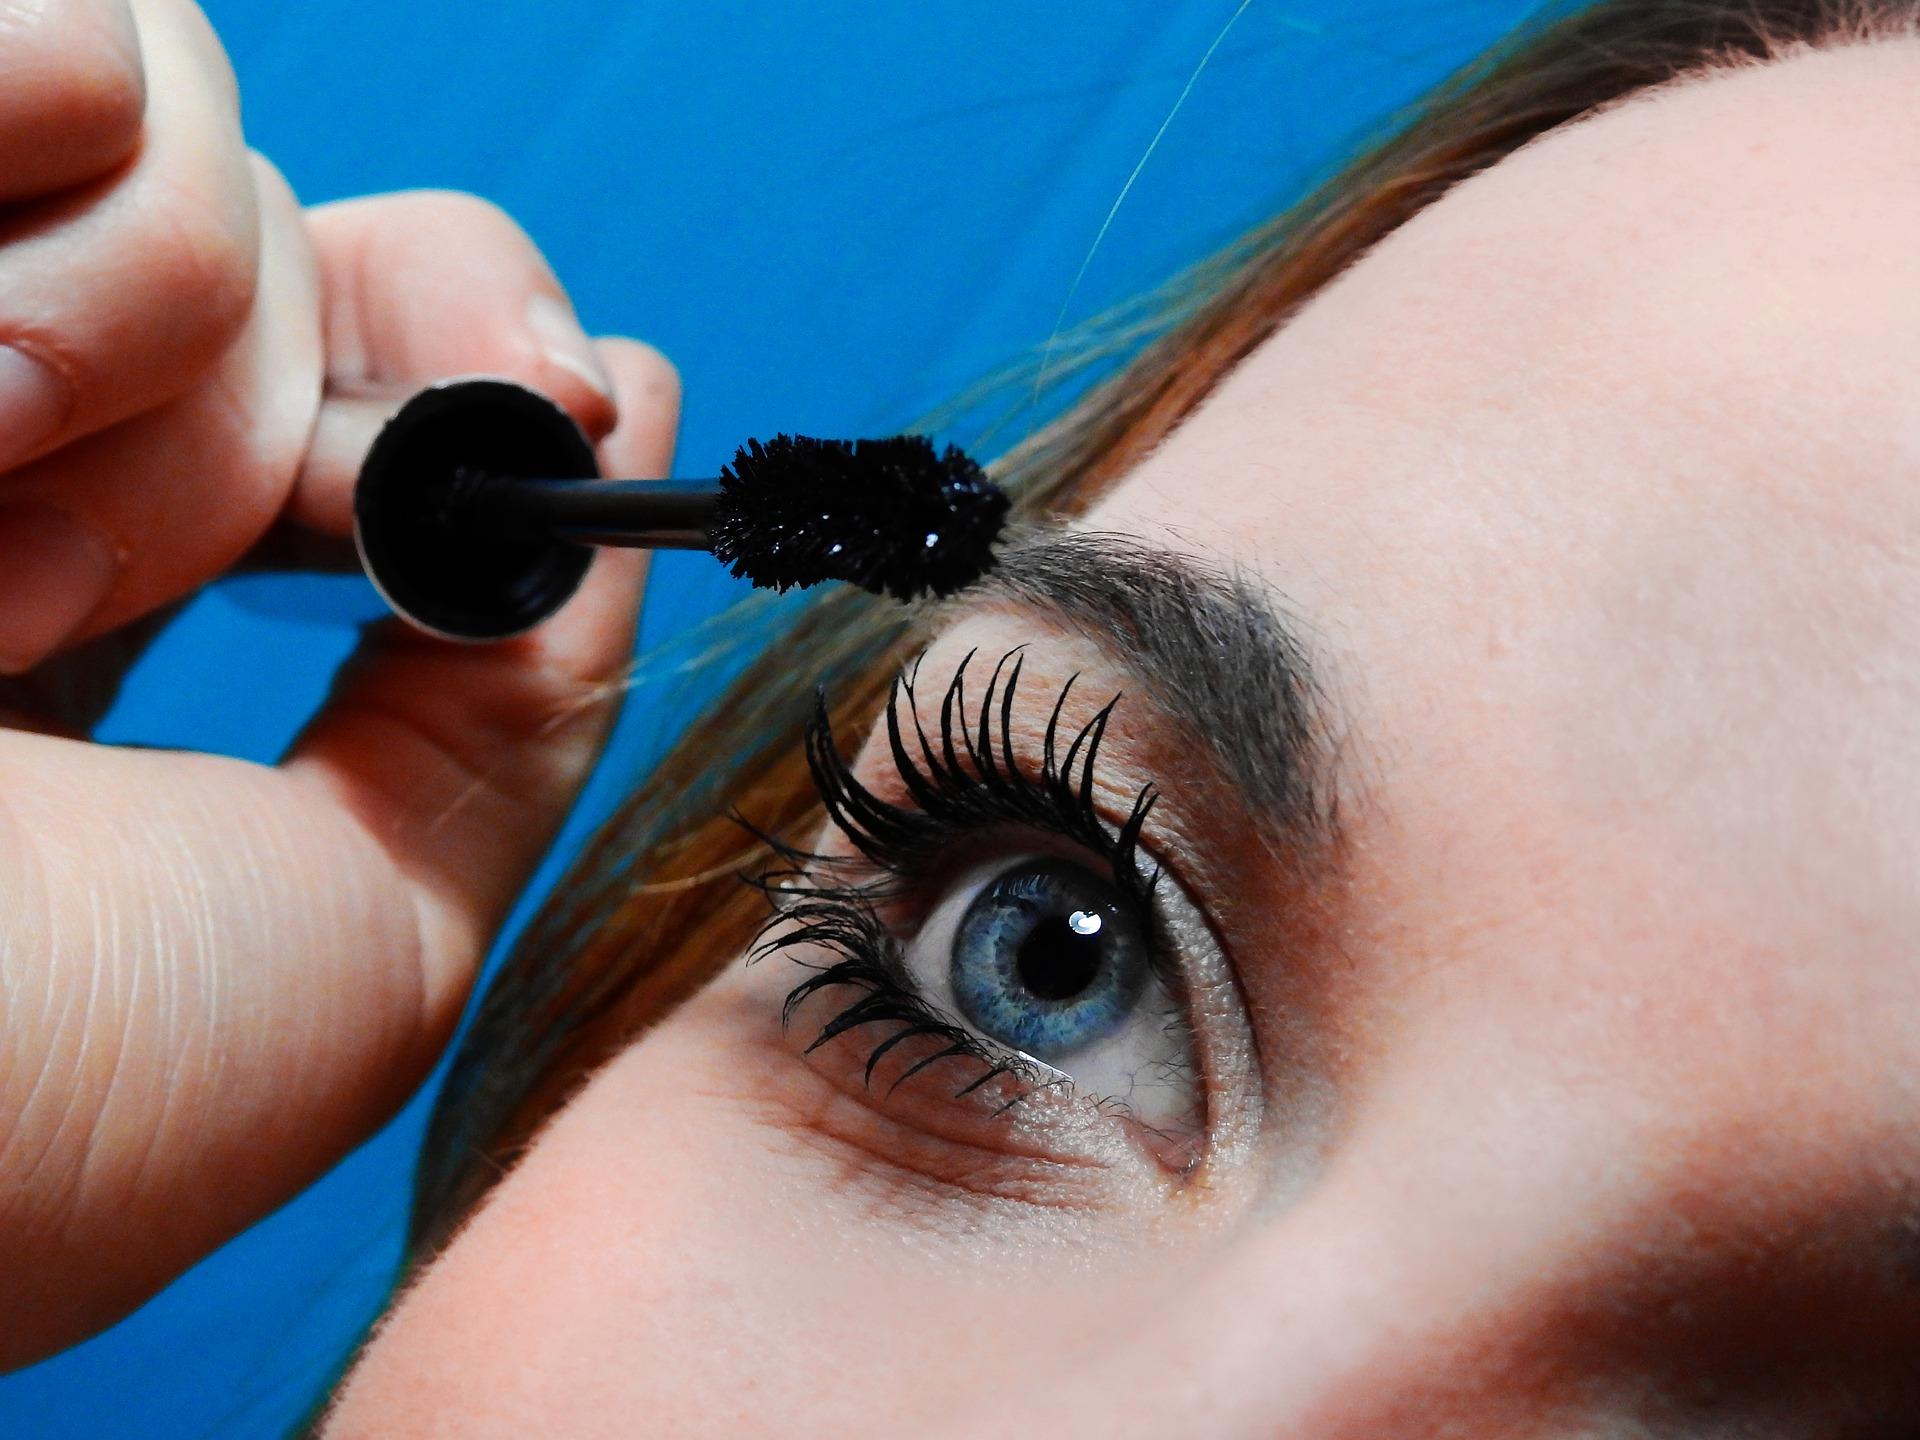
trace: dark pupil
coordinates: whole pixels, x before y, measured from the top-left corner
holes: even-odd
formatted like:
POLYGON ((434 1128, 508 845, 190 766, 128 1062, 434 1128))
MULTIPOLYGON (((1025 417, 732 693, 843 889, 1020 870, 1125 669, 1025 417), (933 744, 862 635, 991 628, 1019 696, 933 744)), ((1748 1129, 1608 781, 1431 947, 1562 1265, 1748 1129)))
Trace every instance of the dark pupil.
POLYGON ((1015 970, 1022 985, 1037 999, 1060 1002, 1081 994, 1097 976, 1102 958, 1102 936, 1099 928, 1085 935, 1076 931, 1068 916, 1052 916, 1040 921, 1018 947, 1015 970))

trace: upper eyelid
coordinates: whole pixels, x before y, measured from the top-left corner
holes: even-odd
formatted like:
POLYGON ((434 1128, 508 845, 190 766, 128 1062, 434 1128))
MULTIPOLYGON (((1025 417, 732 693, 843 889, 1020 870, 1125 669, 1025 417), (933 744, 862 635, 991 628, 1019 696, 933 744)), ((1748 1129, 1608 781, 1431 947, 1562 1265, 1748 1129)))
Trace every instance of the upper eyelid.
MULTIPOLYGON (((1102 662, 1115 664, 1100 646, 1093 664, 1068 672, 1043 714, 1077 727, 1108 711, 1127 722, 1104 735, 1090 795, 1101 822, 1116 836, 1144 793, 1151 798, 1155 833, 1138 835, 1153 878, 1163 871, 1190 895, 1226 904, 1230 891, 1211 881, 1244 874, 1247 863, 1308 867, 1301 873, 1316 873, 1327 856, 1318 841, 1338 844, 1338 827, 1329 813, 1324 829, 1282 821, 1276 836, 1272 811, 1231 784, 1209 755, 1191 756, 1191 721, 1165 708, 1157 691, 1139 684, 1127 688, 1102 662), (1166 789, 1157 773, 1166 767, 1148 762, 1172 744, 1185 745, 1194 765, 1181 764, 1174 788, 1166 789), (1104 696, 1098 708, 1069 717, 1060 705, 1070 687, 1078 697, 1104 696)), ((1015 739, 1017 768, 1030 775, 1043 750, 1044 725, 1035 723, 1036 707, 1027 709, 1010 731, 1003 724, 995 732, 995 740, 1015 739)), ((895 801, 906 792, 890 788, 896 765, 883 757, 885 725, 877 725, 852 767, 895 801)), ((1008 647, 998 664, 1029 655, 1049 666, 1056 656, 1046 638, 1008 647)), ((1033 611, 1013 599, 1001 598, 971 608, 990 608, 1005 617, 1033 619, 1033 611)), ((1063 666, 1022 678, 1045 689, 1054 685, 1063 666)), ((902 677, 913 679, 932 651, 927 648, 902 667, 902 677)), ((956 669, 957 675, 982 652, 978 645, 968 648, 956 669)))
POLYGON ((1100 814, 1094 769, 1118 695, 1099 708, 1062 744, 1061 731, 1077 675, 1062 684, 1039 738, 1038 768, 1022 763, 1015 741, 1015 705, 1025 661, 1023 645, 1004 652, 972 706, 965 695, 965 676, 978 650, 969 651, 942 692, 938 709, 938 741, 929 737, 921 712, 918 662, 896 675, 878 733, 908 806, 886 799, 866 783, 837 751, 823 699, 809 729, 807 753, 829 817, 862 852, 884 851, 895 857, 930 842, 940 822, 968 818, 1039 821, 1105 854, 1130 852, 1154 800, 1153 786, 1142 787, 1129 813, 1112 832, 1100 814))
POLYGON ((1316 633, 1259 574, 1235 563, 1215 564, 1123 532, 1062 530, 1044 532, 1006 550, 996 567, 941 612, 954 627, 992 616, 1034 625, 1097 650, 1147 694, 1156 713, 1187 739, 1218 782, 1240 798, 1250 823, 1303 862, 1337 856, 1342 846, 1339 797, 1341 770, 1361 739, 1334 699, 1324 659, 1307 641, 1316 633))

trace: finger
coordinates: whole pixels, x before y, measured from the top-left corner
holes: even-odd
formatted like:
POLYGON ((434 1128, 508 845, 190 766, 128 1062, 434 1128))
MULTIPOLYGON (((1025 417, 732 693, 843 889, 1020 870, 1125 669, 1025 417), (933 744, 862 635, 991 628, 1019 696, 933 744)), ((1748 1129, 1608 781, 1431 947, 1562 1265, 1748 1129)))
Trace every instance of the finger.
MULTIPOLYGON (((571 795, 604 728, 606 705, 582 705, 626 660, 641 556, 631 552, 596 570, 572 607, 537 636, 494 649, 469 649, 387 632, 286 766, 274 771, 218 757, 119 749, 29 735, 0 735, 0 870, 23 878, 0 958, 0 1223, 0 1369, 27 1362, 106 1326, 201 1256, 290 1196, 383 1122, 417 1085, 444 1045, 482 950, 571 795), (79 802, 111 794, 111 807, 79 802)), ((670 368, 646 347, 611 341, 603 350, 627 419, 604 444, 607 463, 649 474, 668 468, 677 398, 670 368)))
POLYGON ((613 476, 630 472, 637 478, 669 475, 672 467, 681 402, 680 378, 672 363, 655 348, 624 337, 606 337, 595 342, 595 350, 616 387, 619 421, 598 447, 603 469, 613 476))
POLYGON ((253 299, 258 241, 253 192, 225 57, 200 13, 184 0, 136 0, 150 98, 139 146, 130 164, 96 181, 10 215, 0 226, 0 471, 177 397, 216 363, 245 324, 253 299))
POLYGON ((54 4, 9 5, 0 11, 0 52, 7 57, 0 84, 0 203, 49 194, 96 178, 125 161, 139 138, 145 102, 145 80, 134 22, 123 0, 65 0, 54 4))
POLYGON ((74 739, 86 738, 116 702, 124 677, 186 604, 184 599, 149 613, 137 622, 100 637, 26 673, 15 676, 0 675, 0 727, 74 739))
POLYGON ((262 256, 255 302, 242 334, 198 387, 178 400, 79 441, 0 480, 0 673, 21 673, 57 651, 86 642, 197 589, 221 573, 274 523, 293 486, 319 403, 322 365, 316 275, 299 204, 271 166, 257 161, 262 256))
MULTIPOLYGON (((555 618, 527 635, 493 646, 445 643, 390 621, 379 630, 284 768, 355 815, 413 884, 425 927, 424 963, 435 1023, 450 1026, 489 939, 563 818, 610 725, 631 648, 645 552, 603 551, 577 595, 555 618)), ((663 476, 670 467, 679 403, 678 378, 659 353, 631 341, 608 341, 598 351, 614 380, 622 421, 601 447, 603 464, 637 476, 663 476)))
POLYGON ((352 486, 375 434, 406 397, 430 382, 462 374, 497 374, 537 389, 563 406, 596 442, 616 424, 617 410, 606 365, 575 319, 570 303, 536 245, 512 219, 484 199, 452 192, 423 191, 363 198, 316 207, 308 213, 325 296, 329 392, 291 508, 297 522, 328 534, 350 534, 352 486))

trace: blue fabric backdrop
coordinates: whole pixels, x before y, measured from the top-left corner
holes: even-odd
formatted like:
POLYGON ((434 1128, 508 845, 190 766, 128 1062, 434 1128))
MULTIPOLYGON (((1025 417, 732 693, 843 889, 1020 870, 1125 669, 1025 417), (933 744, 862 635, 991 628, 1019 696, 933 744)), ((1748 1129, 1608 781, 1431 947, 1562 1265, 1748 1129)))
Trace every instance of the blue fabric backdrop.
MULTIPOLYGON (((679 472, 710 475, 744 437, 782 429, 829 435, 897 431, 993 367, 1045 346, 1050 334, 1146 288, 1276 210, 1387 115, 1536 7, 1514 0, 1396 5, 1348 0, 926 0, 914 5, 772 0, 544 0, 481 6, 462 0, 203 0, 239 71, 250 142, 274 159, 307 202, 414 186, 467 188, 504 204, 543 246, 591 330, 646 337, 677 360, 686 388, 679 472)), ((295 1202, 231 1243, 111 1332, 0 1383, 0 1435, 24 1437, 272 1437, 292 1423, 382 1301, 398 1258, 409 1174, 432 1084, 394 1123, 295 1202)), ((218 586, 198 599, 142 664, 105 729, 106 738, 274 759, 310 712, 377 601, 358 580, 279 579, 218 586)), ((578 841, 719 678, 697 671, 634 696, 594 782, 527 899, 536 898, 578 841)), ((675 638, 741 593, 706 556, 663 556, 646 605, 641 650, 671 658, 675 638)), ((947 437, 990 454, 1047 413, 1027 384, 962 418, 947 437)))

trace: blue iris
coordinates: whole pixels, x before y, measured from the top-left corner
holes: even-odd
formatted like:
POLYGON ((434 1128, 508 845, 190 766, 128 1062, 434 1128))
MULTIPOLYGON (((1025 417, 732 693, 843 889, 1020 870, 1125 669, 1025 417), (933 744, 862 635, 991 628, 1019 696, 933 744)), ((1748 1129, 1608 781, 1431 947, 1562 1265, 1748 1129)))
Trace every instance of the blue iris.
POLYGON ((1042 1059, 1065 1057, 1112 1034, 1125 1023, 1144 990, 1149 971, 1147 943, 1132 906, 1112 883, 1066 861, 1028 861, 995 877, 972 902, 957 926, 950 963, 950 980, 957 1002, 967 1019, 992 1038, 1042 1059))

